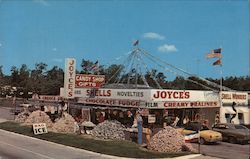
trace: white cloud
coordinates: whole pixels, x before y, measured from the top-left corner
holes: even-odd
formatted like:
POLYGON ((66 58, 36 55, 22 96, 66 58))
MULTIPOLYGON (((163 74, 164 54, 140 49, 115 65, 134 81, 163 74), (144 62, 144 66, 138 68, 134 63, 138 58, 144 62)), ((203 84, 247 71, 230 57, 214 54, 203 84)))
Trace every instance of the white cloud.
POLYGON ((144 38, 149 39, 163 40, 165 39, 165 37, 157 33, 151 32, 147 32, 149 33, 144 33, 143 36, 144 38))
POLYGON ((57 58, 52 59, 53 62, 58 62, 59 63, 63 62, 63 59, 57 58))
POLYGON ((158 47, 158 51, 163 52, 177 52, 178 51, 175 45, 171 45, 165 44, 163 45, 158 47))
POLYGON ((34 2, 44 6, 49 6, 50 4, 45 0, 33 0, 34 2))
POLYGON ((114 59, 119 60, 123 57, 119 56, 121 57, 117 57, 114 59))
POLYGON ((57 51, 57 48, 53 48, 52 51, 57 51))
POLYGON ((2 47, 2 43, 0 43, 0 47, 2 47))

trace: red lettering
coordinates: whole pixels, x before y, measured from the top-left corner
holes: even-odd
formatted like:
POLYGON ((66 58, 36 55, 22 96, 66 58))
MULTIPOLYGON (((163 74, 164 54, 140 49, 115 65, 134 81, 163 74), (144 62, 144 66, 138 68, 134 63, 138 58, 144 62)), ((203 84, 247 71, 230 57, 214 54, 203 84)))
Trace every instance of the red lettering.
MULTIPOLYGON (((72 77, 74 73, 75 72, 69 72, 70 77, 72 77)), ((71 69, 71 71, 72 71, 72 70, 71 69)))
POLYGON ((165 99, 163 98, 173 99, 171 98, 178 99, 185 99, 183 98, 187 99, 190 98, 190 92, 186 92, 172 91, 157 91, 155 92, 157 93, 153 94, 153 98, 157 99, 158 98, 162 98, 165 99))
POLYGON ((159 99, 159 95, 160 91, 156 91, 156 93, 152 96, 157 99, 158 97, 159 99))
POLYGON ((71 83, 73 83, 74 79, 73 78, 69 78, 68 82, 69 81, 71 83))
POLYGON ((166 98, 167 94, 165 91, 162 91, 160 94, 161 99, 162 98, 166 98))
POLYGON ((107 96, 111 96, 111 90, 108 90, 107 92, 107 96))
POLYGON ((179 92, 174 92, 173 94, 173 98, 176 98, 174 99, 179 98, 179 92))
POLYGON ((68 89, 73 89, 73 84, 68 84, 68 89))
POLYGON ((74 70, 74 67, 73 66, 69 66, 69 70, 72 71, 74 70))
POLYGON ((182 99, 184 98, 184 92, 179 92, 179 98, 182 99))
POLYGON ((73 60, 72 60, 68 63, 71 65, 73 65, 75 61, 73 60))
POLYGON ((73 96, 73 92, 68 92, 68 97, 72 97, 73 96))
POLYGON ((171 99, 173 97, 171 97, 173 93, 172 91, 167 91, 166 93, 168 94, 168 98, 171 99))
POLYGON ((185 92, 185 99, 191 98, 190 97, 190 92, 185 92))

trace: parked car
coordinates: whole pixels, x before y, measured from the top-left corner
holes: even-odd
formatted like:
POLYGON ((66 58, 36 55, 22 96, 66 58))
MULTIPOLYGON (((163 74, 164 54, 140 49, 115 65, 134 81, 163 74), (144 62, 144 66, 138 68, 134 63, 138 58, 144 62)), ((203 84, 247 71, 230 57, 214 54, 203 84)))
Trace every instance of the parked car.
POLYGON ((25 107, 27 108, 33 105, 30 103, 23 103, 18 106, 23 107, 25 107))
POLYGON ((242 125, 227 123, 222 123, 218 124, 215 124, 212 129, 218 132, 222 133, 223 140, 232 143, 243 143, 241 144, 248 143, 250 140, 250 129, 242 125))
POLYGON ((201 124, 202 123, 196 122, 189 122, 187 125, 182 128, 177 128, 178 133, 179 132, 183 135, 191 135, 196 137, 196 139, 194 139, 190 142, 197 142, 200 135, 200 144, 211 143, 215 143, 222 140, 222 134, 218 132, 211 130, 206 126, 201 124), (197 133, 200 131, 200 134, 197 133))

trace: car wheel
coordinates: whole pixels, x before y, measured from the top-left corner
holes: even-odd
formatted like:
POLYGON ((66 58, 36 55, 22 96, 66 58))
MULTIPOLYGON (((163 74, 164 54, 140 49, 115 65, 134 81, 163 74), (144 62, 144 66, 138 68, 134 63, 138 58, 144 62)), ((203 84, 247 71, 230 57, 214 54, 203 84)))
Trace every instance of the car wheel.
POLYGON ((200 138, 200 143, 201 145, 205 144, 205 139, 204 138, 200 138))
POLYGON ((229 143, 235 144, 236 143, 236 139, 233 137, 229 137, 228 142, 229 140, 229 143))

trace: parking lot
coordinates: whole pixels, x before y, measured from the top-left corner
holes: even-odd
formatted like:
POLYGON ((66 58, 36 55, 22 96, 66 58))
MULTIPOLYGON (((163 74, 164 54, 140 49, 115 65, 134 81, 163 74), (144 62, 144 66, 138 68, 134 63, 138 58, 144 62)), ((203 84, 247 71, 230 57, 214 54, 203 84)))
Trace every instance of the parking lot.
MULTIPOLYGON (((218 142, 220 143, 212 144, 200 145, 200 153, 206 155, 227 159, 249 159, 250 155, 250 144, 240 145, 242 144, 233 144, 225 142, 218 142)), ((199 145, 196 143, 192 143, 192 146, 197 149, 198 149, 199 145)))

